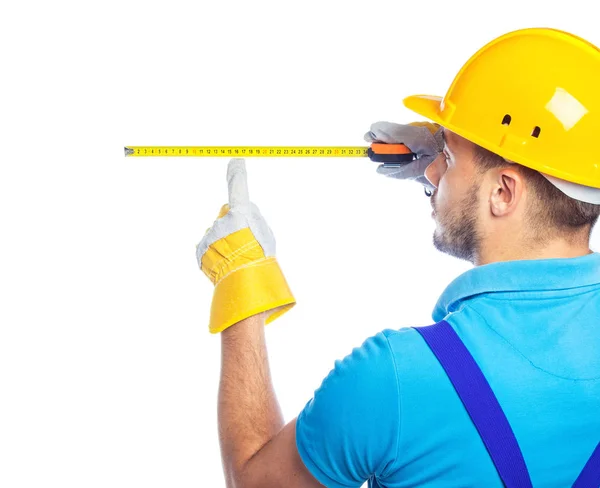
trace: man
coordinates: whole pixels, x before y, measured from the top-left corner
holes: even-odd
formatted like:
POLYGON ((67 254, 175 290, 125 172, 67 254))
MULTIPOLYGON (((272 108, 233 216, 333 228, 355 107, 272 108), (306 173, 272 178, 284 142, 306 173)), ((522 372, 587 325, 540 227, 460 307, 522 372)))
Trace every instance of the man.
POLYGON ((600 50, 568 33, 547 29, 529 29, 504 35, 479 50, 460 71, 445 97, 414 96, 404 100, 407 106, 437 124, 373 124, 367 140, 406 144, 419 158, 399 168, 382 165, 378 171, 389 176, 415 179, 429 188, 436 225, 433 245, 443 252, 471 262, 476 266, 453 281, 440 297, 433 311, 434 326, 382 331, 337 364, 296 419, 284 425, 270 379, 263 327, 291 308, 295 302, 275 258, 274 235, 248 197, 243 160, 231 160, 228 171, 230 201, 196 249, 200 266, 215 284, 210 330, 222 334, 222 363, 219 396, 219 432, 227 487, 358 487, 368 480, 369 486, 402 487, 600 486, 600 255, 589 250, 589 236, 600 214, 600 158, 596 144, 600 118, 600 97, 595 89, 600 78, 600 50))

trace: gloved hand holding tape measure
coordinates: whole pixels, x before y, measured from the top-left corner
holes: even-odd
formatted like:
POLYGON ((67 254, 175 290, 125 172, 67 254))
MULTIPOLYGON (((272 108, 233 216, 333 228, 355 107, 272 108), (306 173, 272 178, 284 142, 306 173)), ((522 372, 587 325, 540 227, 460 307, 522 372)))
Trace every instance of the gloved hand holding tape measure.
POLYGON ((400 124, 381 121, 372 124, 370 131, 365 134, 364 140, 371 143, 404 144, 417 156, 416 160, 407 163, 393 164, 383 163, 377 168, 377 172, 386 176, 399 179, 407 179, 414 180, 424 185, 425 189, 431 192, 435 189, 425 177, 425 170, 443 149, 444 145, 442 130, 439 125, 427 122, 415 122, 408 124, 400 124))

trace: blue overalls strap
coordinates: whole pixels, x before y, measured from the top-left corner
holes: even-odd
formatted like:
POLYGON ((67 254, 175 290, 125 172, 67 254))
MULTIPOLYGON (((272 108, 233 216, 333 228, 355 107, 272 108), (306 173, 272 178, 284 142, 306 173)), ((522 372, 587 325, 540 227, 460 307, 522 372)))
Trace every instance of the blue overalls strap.
POLYGON ((431 326, 415 328, 422 336, 444 369, 477 429, 506 488, 532 488, 529 474, 519 446, 508 421, 489 384, 475 361, 452 327, 445 320, 431 326))
MULTIPOLYGON (((508 488, 533 487, 519 446, 510 425, 489 384, 474 359, 452 327, 445 320, 431 326, 415 328, 422 336, 444 369, 477 429, 504 484, 508 488)), ((600 442, 574 484, 572 488, 600 488, 600 442)))
POLYGON ((572 488, 596 488, 600 487, 600 442, 574 484, 572 488))

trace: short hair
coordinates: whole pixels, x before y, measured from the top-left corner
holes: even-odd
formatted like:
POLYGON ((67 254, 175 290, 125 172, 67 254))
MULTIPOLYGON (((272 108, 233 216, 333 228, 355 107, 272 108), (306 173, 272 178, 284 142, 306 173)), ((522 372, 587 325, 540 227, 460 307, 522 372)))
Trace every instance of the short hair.
POLYGON ((476 144, 474 163, 480 175, 493 168, 516 167, 523 177, 535 198, 527 213, 532 232, 535 237, 545 241, 549 238, 562 237, 571 240, 577 234, 581 234, 585 226, 589 226, 588 238, 600 215, 600 205, 583 202, 568 196, 551 183, 539 172, 520 164, 509 161, 494 153, 476 144))

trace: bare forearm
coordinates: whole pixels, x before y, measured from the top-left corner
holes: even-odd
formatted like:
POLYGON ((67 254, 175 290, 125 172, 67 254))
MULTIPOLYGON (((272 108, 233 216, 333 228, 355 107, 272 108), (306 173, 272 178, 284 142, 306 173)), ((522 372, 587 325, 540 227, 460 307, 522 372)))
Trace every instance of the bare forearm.
POLYGON ((283 418, 272 386, 264 333, 264 314, 259 314, 244 320, 222 332, 222 353, 221 376, 218 401, 218 415, 220 440, 224 471, 229 487, 236 486, 235 481, 239 480, 247 461, 275 436, 284 427, 283 418))

